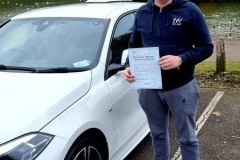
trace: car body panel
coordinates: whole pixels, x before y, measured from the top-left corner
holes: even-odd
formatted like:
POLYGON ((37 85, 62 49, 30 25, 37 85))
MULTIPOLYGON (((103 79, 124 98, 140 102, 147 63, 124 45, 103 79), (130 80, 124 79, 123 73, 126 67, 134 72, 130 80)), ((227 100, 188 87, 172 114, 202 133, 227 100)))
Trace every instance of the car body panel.
POLYGON ((142 3, 138 3, 126 2, 123 3, 119 2, 115 2, 117 3, 104 3, 104 7, 102 3, 86 3, 69 5, 52 7, 43 9, 39 9, 34 11, 30 11, 25 13, 23 13, 12 18, 13 19, 29 18, 46 17, 83 17, 88 18, 86 17, 93 18, 102 18, 106 19, 110 18, 111 14, 114 13, 125 13, 121 11, 124 10, 130 10, 135 9, 142 5, 142 3))
POLYGON ((9 140, 30 132, 38 131, 58 115, 70 106, 88 92, 90 86, 91 78, 91 71, 86 71, 88 72, 83 72, 67 74, 36 74, 22 73, 4 72, 0 72, 0 78, 1 76, 0 85, 0 106, 1 110, 0 115, 0 134, 1 132, 0 140, 0 144, 9 140))
POLYGON ((5 76, 6 80, 0 79, 1 84, 4 89, 0 93, 0 107, 7 107, 6 111, 0 114, 5 114, 4 118, 6 119, 11 116, 16 117, 4 122, 1 127, 3 131, 0 131, 0 145, 17 137, 30 132, 40 132, 55 135, 52 141, 35 160, 43 160, 47 159, 56 160, 63 160, 70 148, 80 135, 93 128, 99 130, 105 137, 108 145, 109 153, 109 159, 117 160, 122 159, 148 134, 149 129, 145 115, 139 104, 138 99, 137 90, 132 89, 131 84, 125 81, 123 77, 123 71, 120 71, 111 76, 107 76, 109 68, 109 61, 110 47, 113 37, 113 33, 119 20, 122 17, 130 13, 134 13, 144 3, 124 2, 115 2, 113 3, 91 3, 70 5, 46 8, 28 12, 13 17, 12 20, 27 18, 60 17, 73 17, 102 18, 110 20, 107 32, 103 44, 99 62, 96 67, 88 71, 83 72, 63 73, 20 73, 0 71, 0 77, 5 76), (17 124, 15 129, 10 127, 17 124), (15 110, 16 106, 20 108, 15 110), (4 132, 4 138, 1 137, 4 132), (20 122, 16 123, 17 119, 20 122))

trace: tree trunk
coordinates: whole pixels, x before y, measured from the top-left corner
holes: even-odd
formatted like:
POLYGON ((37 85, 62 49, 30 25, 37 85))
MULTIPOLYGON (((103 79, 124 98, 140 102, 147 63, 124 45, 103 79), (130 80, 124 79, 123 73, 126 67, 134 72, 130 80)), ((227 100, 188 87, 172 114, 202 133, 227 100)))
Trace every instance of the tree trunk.
POLYGON ((225 47, 225 43, 223 39, 219 39, 218 41, 217 39, 216 50, 216 73, 219 74, 223 72, 226 72, 226 56, 225 47))

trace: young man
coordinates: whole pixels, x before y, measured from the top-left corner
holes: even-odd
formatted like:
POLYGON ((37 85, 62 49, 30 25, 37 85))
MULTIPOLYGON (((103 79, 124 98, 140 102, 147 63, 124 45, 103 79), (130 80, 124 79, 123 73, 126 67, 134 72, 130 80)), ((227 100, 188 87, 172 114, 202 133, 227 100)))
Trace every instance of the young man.
MULTIPOLYGON (((139 89, 139 101, 147 117, 153 142, 155 160, 170 160, 170 153, 168 126, 168 121, 169 111, 172 113, 174 120, 180 144, 182 156, 184 160, 199 160, 199 141, 196 136, 195 132, 196 128, 195 118, 196 116, 199 97, 198 87, 194 77, 194 71, 195 65, 209 57, 213 52, 213 46, 207 25, 203 16, 199 8, 193 3, 186 0, 148 0, 147 4, 141 7, 137 13, 136 16, 133 32, 129 44, 129 48, 152 47, 159 47, 160 58, 158 62, 161 68, 163 88, 161 89, 139 89)), ((125 79, 130 83, 134 81, 134 76, 131 72, 128 59, 127 58, 126 68, 124 72, 125 79)))

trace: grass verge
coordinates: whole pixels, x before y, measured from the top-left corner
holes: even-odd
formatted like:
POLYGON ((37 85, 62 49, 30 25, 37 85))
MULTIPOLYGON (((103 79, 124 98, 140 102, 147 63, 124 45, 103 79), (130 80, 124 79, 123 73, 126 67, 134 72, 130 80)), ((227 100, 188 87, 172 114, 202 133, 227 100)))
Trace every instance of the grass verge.
POLYGON ((216 74, 216 62, 203 62, 197 65, 196 64, 195 73, 198 84, 200 88, 240 88, 240 62, 238 61, 229 61, 227 62, 226 63, 226 72, 224 72, 220 74, 216 74))

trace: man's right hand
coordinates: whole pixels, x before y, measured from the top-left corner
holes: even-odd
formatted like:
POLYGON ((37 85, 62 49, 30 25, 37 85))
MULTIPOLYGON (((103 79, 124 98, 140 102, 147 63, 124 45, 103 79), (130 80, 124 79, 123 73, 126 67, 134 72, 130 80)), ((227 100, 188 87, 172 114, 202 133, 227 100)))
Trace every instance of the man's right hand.
POLYGON ((131 74, 130 67, 129 67, 125 69, 124 72, 124 76, 125 80, 126 80, 130 83, 134 82, 135 80, 133 75, 131 74))

